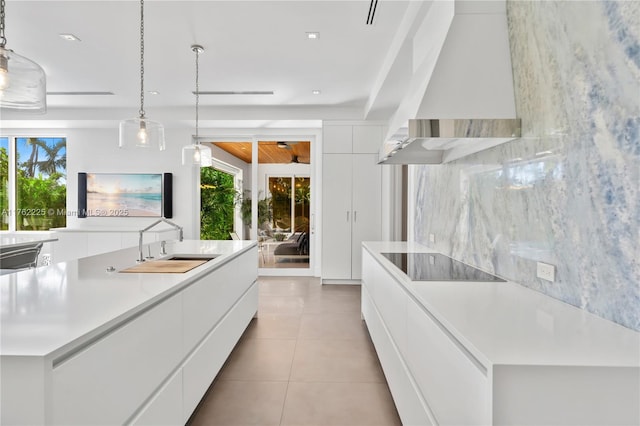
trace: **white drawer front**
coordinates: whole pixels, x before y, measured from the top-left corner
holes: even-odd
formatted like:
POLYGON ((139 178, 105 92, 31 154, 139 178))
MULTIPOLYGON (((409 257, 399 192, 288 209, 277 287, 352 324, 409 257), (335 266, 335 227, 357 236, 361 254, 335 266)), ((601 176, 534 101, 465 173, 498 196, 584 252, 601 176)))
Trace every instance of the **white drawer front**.
POLYGON ((198 342, 203 338, 228 310, 252 284, 257 276, 257 247, 241 255, 231 263, 226 264, 183 291, 184 315, 184 354, 189 353, 198 342))
POLYGON ((375 284, 376 276, 378 265, 369 252, 362 248, 362 278, 361 282, 362 286, 367 288, 369 294, 373 297, 375 293, 375 284))
POLYGON ((487 425, 490 421, 490 391, 489 382, 485 374, 453 340, 423 311, 411 301, 408 307, 408 365, 429 406, 432 410, 439 424, 444 425, 487 425))
POLYGON ((406 357, 407 343, 407 305, 409 297, 401 286, 394 279, 387 276, 387 279, 382 279, 377 283, 376 290, 376 304, 384 322, 401 354, 406 357))
POLYGON ((394 346, 368 293, 367 289, 362 287, 362 312, 381 364, 398 412, 403 424, 409 426, 431 426, 432 423, 417 390, 410 378, 410 374, 400 355, 394 346))
POLYGON ((148 405, 144 409, 141 413, 132 423, 133 426, 169 426, 183 424, 182 413, 182 370, 180 369, 173 376, 163 387, 148 405))
POLYGON ((258 302, 258 286, 256 282, 250 289, 206 338, 192 355, 185 363, 183 370, 183 423, 187 420, 216 376, 257 310, 258 302))
POLYGON ((52 381, 53 393, 53 424, 73 425, 123 424, 157 388, 175 367, 181 358, 182 309, 181 297, 177 295, 163 302, 75 355, 54 368, 52 381))

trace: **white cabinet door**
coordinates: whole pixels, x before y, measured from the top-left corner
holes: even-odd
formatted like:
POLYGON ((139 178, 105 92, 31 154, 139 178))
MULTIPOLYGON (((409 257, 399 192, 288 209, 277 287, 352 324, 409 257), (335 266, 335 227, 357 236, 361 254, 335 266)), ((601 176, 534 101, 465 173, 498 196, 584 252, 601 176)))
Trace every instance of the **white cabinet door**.
POLYGON ((383 141, 382 126, 374 125, 358 125, 353 127, 353 153, 378 153, 383 141))
POLYGON ((53 368, 52 379, 52 402, 53 424, 76 425, 84 425, 95 424, 98 419, 103 424, 123 424, 147 399, 179 363, 182 358, 181 348, 182 338, 182 299, 180 295, 175 295, 117 329, 53 368))
POLYGON ((323 128, 323 153, 352 153, 352 125, 325 125, 323 128))
POLYGON ((323 236, 322 245, 323 279, 351 279, 351 264, 352 260, 351 239, 351 224, 352 218, 351 207, 352 191, 351 193, 352 163, 351 154, 325 154, 323 158, 323 236))
POLYGON ((381 239, 381 189, 382 181, 381 166, 376 163, 377 159, 376 154, 352 154, 353 172, 352 186, 353 196, 353 213, 351 269, 352 279, 361 279, 361 273, 362 241, 377 241, 381 239))

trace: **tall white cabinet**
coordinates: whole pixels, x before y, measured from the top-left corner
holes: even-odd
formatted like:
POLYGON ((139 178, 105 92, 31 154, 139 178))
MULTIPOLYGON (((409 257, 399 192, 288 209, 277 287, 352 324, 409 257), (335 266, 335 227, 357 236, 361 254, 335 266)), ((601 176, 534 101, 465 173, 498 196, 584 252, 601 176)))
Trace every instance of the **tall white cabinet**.
POLYGON ((362 241, 376 241, 381 239, 382 232, 381 211, 382 166, 377 164, 377 152, 382 143, 383 127, 379 125, 339 123, 328 123, 323 126, 322 219, 322 282, 327 283, 350 283, 359 282, 361 278, 362 250, 361 245, 362 241))

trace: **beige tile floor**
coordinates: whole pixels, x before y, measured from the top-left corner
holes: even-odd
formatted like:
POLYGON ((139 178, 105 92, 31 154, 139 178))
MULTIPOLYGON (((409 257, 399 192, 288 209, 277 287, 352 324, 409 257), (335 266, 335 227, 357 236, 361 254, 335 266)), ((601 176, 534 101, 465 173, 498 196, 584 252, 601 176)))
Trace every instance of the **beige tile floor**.
POLYGON ((365 326, 360 317, 360 286, 322 286, 317 278, 297 277, 260 277, 259 282, 259 303, 258 318, 252 321, 190 421, 191 426, 214 425, 234 426, 239 425, 285 425, 348 426, 401 425, 373 346, 365 326))

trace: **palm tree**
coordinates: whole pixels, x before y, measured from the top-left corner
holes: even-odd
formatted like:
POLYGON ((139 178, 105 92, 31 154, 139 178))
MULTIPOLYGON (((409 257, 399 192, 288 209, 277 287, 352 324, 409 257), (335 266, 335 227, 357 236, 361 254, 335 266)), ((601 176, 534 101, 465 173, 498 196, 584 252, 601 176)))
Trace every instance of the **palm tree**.
POLYGON ((46 155, 45 159, 36 163, 37 168, 41 173, 49 175, 56 173, 58 168, 66 168, 66 154, 59 157, 59 152, 64 148, 66 148, 66 140, 62 139, 52 146, 47 145, 46 141, 38 140, 37 145, 45 151, 46 155))
POLYGON ((35 176, 36 165, 38 161, 38 153, 41 140, 37 138, 28 138, 26 143, 32 147, 32 150, 29 158, 26 162, 22 163, 26 170, 27 176, 31 177, 35 176))

